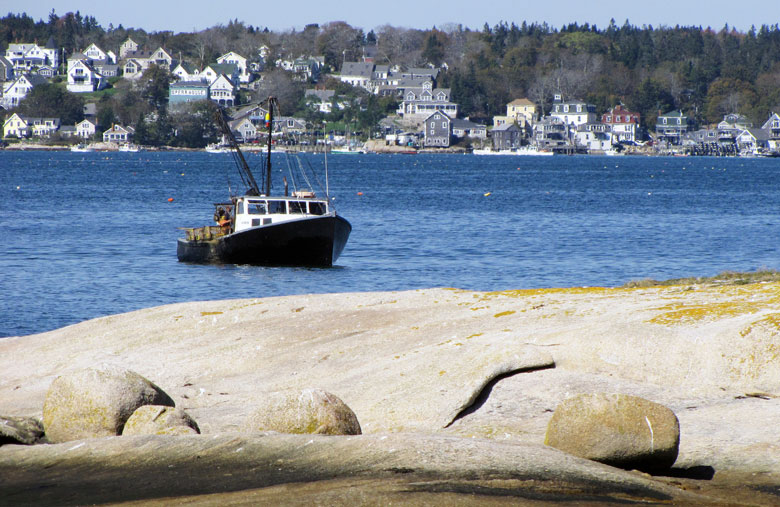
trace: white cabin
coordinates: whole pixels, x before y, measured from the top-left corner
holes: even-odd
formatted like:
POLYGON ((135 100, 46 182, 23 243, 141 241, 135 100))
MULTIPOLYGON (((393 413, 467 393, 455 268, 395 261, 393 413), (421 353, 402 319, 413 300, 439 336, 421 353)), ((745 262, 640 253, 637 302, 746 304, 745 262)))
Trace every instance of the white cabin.
POLYGON ((233 232, 239 232, 249 228, 295 220, 307 217, 327 215, 329 211, 328 200, 314 199, 311 192, 296 192, 294 197, 280 197, 248 196, 240 197, 236 201, 235 227, 233 232))

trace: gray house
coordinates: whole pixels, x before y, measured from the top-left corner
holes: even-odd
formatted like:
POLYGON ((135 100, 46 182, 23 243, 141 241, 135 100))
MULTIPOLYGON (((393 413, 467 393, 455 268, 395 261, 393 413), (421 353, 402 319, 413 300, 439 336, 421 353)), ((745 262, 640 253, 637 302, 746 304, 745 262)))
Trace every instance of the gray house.
POLYGON ((509 123, 498 126, 492 129, 491 134, 494 150, 510 150, 520 147, 521 143, 522 130, 515 123, 509 123))
POLYGON ((449 147, 452 133, 452 119, 446 114, 440 111, 436 111, 427 117, 424 123, 424 147, 449 147))

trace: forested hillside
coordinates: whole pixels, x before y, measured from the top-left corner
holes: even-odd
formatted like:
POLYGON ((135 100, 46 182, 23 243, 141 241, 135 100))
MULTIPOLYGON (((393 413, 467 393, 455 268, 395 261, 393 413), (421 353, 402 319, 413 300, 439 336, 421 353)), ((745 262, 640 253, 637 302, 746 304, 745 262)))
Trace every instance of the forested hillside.
POLYGON ((172 54, 196 65, 204 65, 229 50, 252 57, 263 44, 272 50, 271 62, 281 56, 324 55, 330 72, 338 72, 343 61, 358 61, 365 45, 376 45, 375 63, 407 66, 442 65, 445 69, 437 85, 452 88, 452 100, 459 104, 462 115, 480 119, 503 113, 507 101, 524 96, 539 104, 549 104, 554 93, 591 102, 602 112, 620 102, 642 114, 642 123, 652 126, 658 113, 681 108, 702 124, 719 122, 726 113, 738 112, 760 125, 772 111, 780 110, 780 28, 777 24, 739 32, 726 26, 722 28, 633 26, 628 22, 601 27, 573 24, 558 28, 544 24, 506 23, 474 29, 458 25, 444 25, 426 30, 382 26, 368 32, 339 21, 309 26, 299 31, 274 32, 235 21, 195 33, 153 32, 114 26, 102 27, 94 17, 70 13, 60 17, 53 12, 47 20, 36 21, 28 16, 10 14, 0 20, 0 50, 12 42, 37 41, 44 44, 50 38, 68 54, 92 43, 115 51, 128 36, 151 49, 160 45, 172 54))

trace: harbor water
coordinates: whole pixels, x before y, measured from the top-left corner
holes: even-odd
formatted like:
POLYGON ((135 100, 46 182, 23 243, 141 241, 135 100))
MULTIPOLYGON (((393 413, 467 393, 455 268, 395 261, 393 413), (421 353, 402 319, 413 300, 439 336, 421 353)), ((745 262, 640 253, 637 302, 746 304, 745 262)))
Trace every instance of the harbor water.
MULTIPOLYGON (((582 286, 617 286, 633 280, 715 275, 720 272, 780 268, 780 159, 661 157, 414 155, 332 155, 328 157, 331 196, 338 212, 350 221, 354 229, 344 252, 333 268, 321 269, 187 264, 176 261, 176 240, 183 235, 179 228, 210 224, 215 202, 225 202, 229 188, 243 191, 230 155, 190 152, 86 153, 0 151, 0 232, 0 336, 24 335, 46 331, 97 317, 176 302, 338 292, 393 291, 435 287, 487 290, 582 286)), ((281 177, 287 175, 284 155, 274 155, 275 190, 281 191, 281 177)), ((323 166, 324 155, 307 155, 315 168, 323 166)), ((259 167, 259 155, 250 154, 250 166, 259 167)))

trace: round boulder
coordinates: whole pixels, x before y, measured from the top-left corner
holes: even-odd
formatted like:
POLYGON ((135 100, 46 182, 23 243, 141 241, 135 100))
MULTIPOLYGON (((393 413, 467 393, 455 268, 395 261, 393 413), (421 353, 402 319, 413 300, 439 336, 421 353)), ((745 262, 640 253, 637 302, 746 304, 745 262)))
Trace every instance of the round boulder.
POLYGON ((679 423, 674 413, 666 407, 639 397, 619 394, 582 394, 566 400, 557 407, 548 425, 544 444, 574 455, 621 468, 642 470, 649 472, 667 470, 673 465, 678 455, 680 434, 679 423))
POLYGON ((247 420, 243 429, 248 432, 276 431, 283 433, 302 434, 357 435, 361 434, 361 429, 356 415, 345 403, 336 396, 323 390, 315 388, 292 392, 281 392, 269 393, 247 420))
POLYGON ((164 392, 150 381, 133 371, 110 367, 106 367, 99 369, 86 369, 58 377, 52 383, 47 393, 43 409, 43 422, 47 440, 52 443, 57 443, 80 439, 117 435, 121 434, 126 421, 138 407, 148 404, 174 406, 173 400, 164 392))
POLYGON ((191 434, 200 433, 198 426, 194 420, 185 412, 178 408, 168 406, 156 405, 145 405, 136 409, 124 425, 122 435, 135 435, 144 434, 148 435, 173 434, 191 434))

